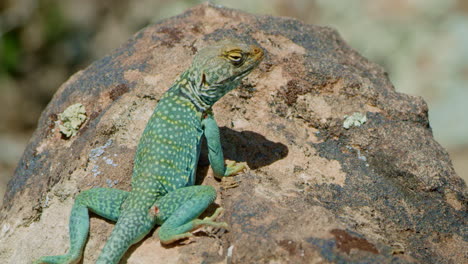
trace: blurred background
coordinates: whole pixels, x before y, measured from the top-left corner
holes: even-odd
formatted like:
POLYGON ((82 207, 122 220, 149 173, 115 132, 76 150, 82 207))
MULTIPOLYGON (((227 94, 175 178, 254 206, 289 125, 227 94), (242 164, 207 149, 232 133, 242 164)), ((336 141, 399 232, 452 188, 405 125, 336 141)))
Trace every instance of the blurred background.
MULTIPOLYGON (((345 40, 367 58, 383 66, 389 73, 390 78, 398 91, 423 97, 429 105, 429 115, 435 138, 449 151, 457 173, 468 181, 468 0, 297 0, 238 0, 234 1, 220 0, 211 2, 253 13, 294 17, 308 23, 331 26, 337 29, 345 40)), ((74 73, 109 53, 146 25, 177 14, 204 1, 140 0, 0 0, 0 204, 8 181, 12 174, 41 113, 58 87, 74 73)))

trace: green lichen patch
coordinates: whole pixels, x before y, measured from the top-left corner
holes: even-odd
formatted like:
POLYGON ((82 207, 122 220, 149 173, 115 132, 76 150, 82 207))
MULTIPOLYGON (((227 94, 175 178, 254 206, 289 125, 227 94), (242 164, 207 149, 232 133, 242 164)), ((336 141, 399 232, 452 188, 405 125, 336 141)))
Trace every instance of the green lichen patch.
POLYGON ((70 106, 63 112, 59 114, 59 118, 61 122, 59 126, 60 132, 68 138, 76 135, 80 127, 85 121, 87 117, 85 107, 81 103, 77 103, 70 106))
POLYGON ((353 126, 358 127, 365 123, 367 120, 366 114, 358 113, 360 112, 356 112, 349 116, 345 116, 345 119, 343 123, 343 127, 346 129, 348 129, 353 126))

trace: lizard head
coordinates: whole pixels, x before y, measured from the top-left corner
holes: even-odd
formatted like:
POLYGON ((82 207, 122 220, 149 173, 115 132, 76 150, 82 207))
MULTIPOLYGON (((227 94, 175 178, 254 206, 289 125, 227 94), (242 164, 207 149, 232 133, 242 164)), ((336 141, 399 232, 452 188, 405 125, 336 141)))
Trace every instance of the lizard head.
POLYGON ((204 48, 197 53, 188 72, 192 88, 197 100, 201 100, 200 104, 210 107, 223 96, 228 92, 238 86, 243 78, 251 72, 260 62, 263 58, 264 54, 263 50, 258 46, 254 45, 250 45, 233 41, 224 41, 214 45, 204 48))

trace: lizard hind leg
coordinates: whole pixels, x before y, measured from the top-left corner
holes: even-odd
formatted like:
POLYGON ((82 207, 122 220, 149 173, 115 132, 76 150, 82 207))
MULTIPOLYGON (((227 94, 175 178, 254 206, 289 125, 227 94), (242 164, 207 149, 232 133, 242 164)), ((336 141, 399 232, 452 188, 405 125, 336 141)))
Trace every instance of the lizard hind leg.
POLYGON ((89 210, 101 216, 110 220, 115 221, 119 218, 121 205, 128 195, 128 192, 116 189, 106 188, 94 188, 82 192, 77 196, 70 215, 69 225, 70 247, 66 255, 46 256, 42 257, 35 261, 34 264, 40 264, 44 263, 53 264, 78 263, 81 258, 85 243, 87 239, 89 231, 89 210))
POLYGON ((212 216, 201 219, 197 219, 198 216, 203 213, 208 206, 216 199, 216 192, 214 188, 210 186, 191 186, 187 187, 181 188, 169 193, 155 203, 159 211, 157 216, 163 223, 160 228, 158 233, 161 243, 165 244, 169 244, 178 240, 193 237, 191 231, 201 226, 210 226, 220 228, 228 228, 227 223, 223 222, 216 222, 215 218, 222 212, 223 208, 218 208, 212 216))

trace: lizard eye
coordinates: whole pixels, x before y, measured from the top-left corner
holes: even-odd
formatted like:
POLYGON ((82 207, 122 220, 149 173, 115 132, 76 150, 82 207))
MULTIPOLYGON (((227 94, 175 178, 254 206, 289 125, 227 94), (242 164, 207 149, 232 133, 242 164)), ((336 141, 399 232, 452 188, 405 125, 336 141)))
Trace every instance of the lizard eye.
POLYGON ((230 62, 236 66, 237 66, 242 64, 244 59, 243 54, 239 52, 234 52, 236 53, 232 53, 228 54, 227 58, 231 61, 230 62))

